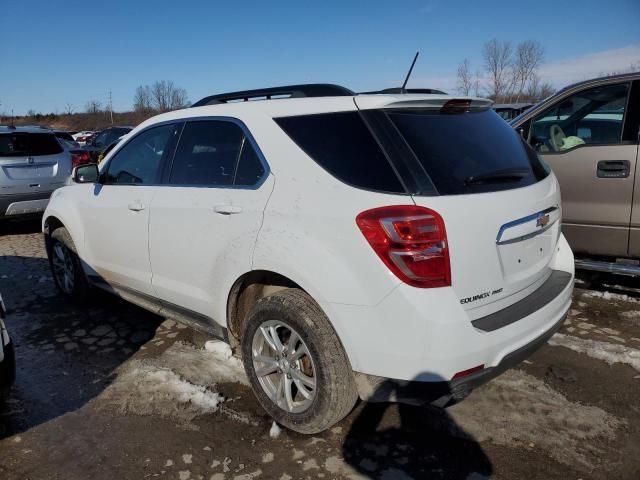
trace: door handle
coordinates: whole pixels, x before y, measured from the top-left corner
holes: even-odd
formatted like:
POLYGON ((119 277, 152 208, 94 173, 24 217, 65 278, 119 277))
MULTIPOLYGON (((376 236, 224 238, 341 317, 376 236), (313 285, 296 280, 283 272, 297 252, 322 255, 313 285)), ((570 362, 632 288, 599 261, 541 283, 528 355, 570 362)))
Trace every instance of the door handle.
POLYGON ((140 201, 136 201, 128 204, 128 209, 132 211, 141 211, 145 209, 145 207, 140 201))
POLYGON ((221 214, 226 215, 238 214, 242 212, 242 208, 240 206, 228 205, 220 205, 214 207, 214 211, 217 213, 221 214))
POLYGON ((630 161, 626 160, 605 160, 597 162, 597 178, 625 178, 629 177, 630 173, 630 161))

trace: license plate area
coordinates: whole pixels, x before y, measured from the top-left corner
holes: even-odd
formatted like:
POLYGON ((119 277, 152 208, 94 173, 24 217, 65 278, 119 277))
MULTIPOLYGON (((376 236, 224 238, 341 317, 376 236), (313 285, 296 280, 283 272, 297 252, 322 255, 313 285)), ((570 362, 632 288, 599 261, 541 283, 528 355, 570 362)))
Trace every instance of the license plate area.
POLYGON ((502 273, 507 282, 516 282, 535 275, 545 268, 551 259, 558 239, 560 228, 560 211, 558 207, 553 207, 532 215, 507 223, 501 227, 496 240, 496 246, 501 265, 502 273))

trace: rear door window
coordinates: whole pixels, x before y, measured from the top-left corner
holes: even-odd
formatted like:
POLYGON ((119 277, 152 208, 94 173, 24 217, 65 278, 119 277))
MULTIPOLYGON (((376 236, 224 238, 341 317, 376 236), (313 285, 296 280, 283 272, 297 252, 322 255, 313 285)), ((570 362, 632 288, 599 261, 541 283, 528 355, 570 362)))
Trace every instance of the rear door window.
POLYGON ((393 193, 406 193, 405 189, 387 158, 358 112, 345 112, 276 118, 277 123, 303 151, 328 172, 343 182, 356 187, 372 190, 393 193))
POLYGON ((244 136, 243 130, 235 123, 224 121, 193 121, 186 123, 179 141, 174 157, 169 178, 169 183, 174 185, 195 186, 229 186, 233 184, 235 171, 241 152, 244 136))
POLYGON ((242 147, 242 149, 236 171, 234 185, 241 186, 252 186, 257 184, 264 177, 266 170, 257 153, 249 140, 245 137, 242 147))
POLYGON ((22 156, 39 156, 60 154, 63 150, 60 144, 54 134, 42 133, 30 133, 17 132, 6 134, 0 134, 0 156, 7 156, 11 157, 22 156))

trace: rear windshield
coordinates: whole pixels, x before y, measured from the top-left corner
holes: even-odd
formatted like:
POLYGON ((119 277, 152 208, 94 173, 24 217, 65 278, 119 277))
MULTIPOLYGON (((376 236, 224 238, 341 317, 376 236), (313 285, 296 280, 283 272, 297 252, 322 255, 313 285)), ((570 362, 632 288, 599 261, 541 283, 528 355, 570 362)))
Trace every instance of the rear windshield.
POLYGON ((10 157, 31 156, 53 155, 61 153, 63 150, 56 138, 54 134, 44 133, 30 133, 17 132, 6 134, 0 134, 0 156, 10 157))
POLYGON ((383 192, 431 195, 447 195, 495 191, 522 187, 533 184, 547 176, 549 171, 537 155, 506 122, 490 109, 460 113, 443 113, 432 110, 371 110, 277 118, 276 122, 309 156, 340 180, 354 186, 383 192))
POLYGON ((535 153, 511 127, 492 110, 470 111, 463 113, 441 113, 430 111, 405 111, 388 111, 388 116, 415 154, 418 160, 431 179, 438 193, 444 195, 487 192, 528 186, 548 176, 548 170, 535 153))

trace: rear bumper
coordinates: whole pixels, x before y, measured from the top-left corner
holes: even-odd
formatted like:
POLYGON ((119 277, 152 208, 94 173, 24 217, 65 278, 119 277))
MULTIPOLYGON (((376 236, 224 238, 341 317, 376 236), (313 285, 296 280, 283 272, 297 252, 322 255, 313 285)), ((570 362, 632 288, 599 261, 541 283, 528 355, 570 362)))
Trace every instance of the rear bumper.
MULTIPOLYGON (((558 246, 558 253, 549 266, 551 271, 546 283, 518 302, 486 317, 472 318, 463 306, 452 288, 420 289, 401 284, 376 305, 368 306, 329 303, 322 304, 345 348, 354 373, 395 381, 440 383, 452 387, 448 384, 460 372, 482 367, 485 375, 490 376, 492 371, 500 372, 517 351, 530 352, 528 345, 534 345, 539 338, 545 339, 564 319, 571 305, 574 275, 573 256, 565 239, 561 237, 558 246)), ((467 384, 475 377, 465 378, 467 384)))
POLYGON ((10 342, 4 346, 4 357, 0 364, 0 401, 7 395, 9 389, 13 384, 15 380, 16 372, 15 352, 14 351, 13 344, 10 342))
POLYGON ((456 403, 467 397, 471 391, 494 378, 523 361, 544 345, 560 328, 566 317, 565 313, 548 331, 504 357, 498 364, 461 378, 449 381, 426 382, 397 380, 356 373, 356 381, 360 397, 369 402, 396 402, 422 406, 430 405, 445 407, 456 403))
POLYGON ((18 216, 42 213, 45 209, 53 192, 49 191, 46 192, 39 192, 22 194, 0 195, 0 217, 14 217, 18 216))

